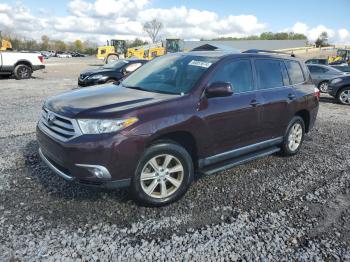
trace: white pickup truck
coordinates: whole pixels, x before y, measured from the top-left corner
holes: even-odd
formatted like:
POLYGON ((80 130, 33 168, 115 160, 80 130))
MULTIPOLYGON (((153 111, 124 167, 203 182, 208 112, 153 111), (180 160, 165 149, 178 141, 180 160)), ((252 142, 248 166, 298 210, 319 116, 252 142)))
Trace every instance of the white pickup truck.
POLYGON ((8 51, 0 51, 0 75, 13 75, 17 79, 26 79, 30 78, 33 72, 34 71, 45 68, 45 65, 43 63, 44 57, 39 53, 14 52, 8 51))

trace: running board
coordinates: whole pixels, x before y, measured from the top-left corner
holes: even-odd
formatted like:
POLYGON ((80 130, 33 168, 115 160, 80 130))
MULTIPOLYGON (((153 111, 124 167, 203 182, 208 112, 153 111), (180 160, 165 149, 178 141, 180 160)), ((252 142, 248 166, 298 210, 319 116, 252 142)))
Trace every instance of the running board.
POLYGON ((280 151, 280 147, 272 147, 256 152, 252 153, 242 156, 229 160, 213 165, 207 167, 200 170, 203 174, 207 175, 211 175, 224 170, 229 169, 236 166, 253 160, 256 159, 270 155, 279 151, 280 151))

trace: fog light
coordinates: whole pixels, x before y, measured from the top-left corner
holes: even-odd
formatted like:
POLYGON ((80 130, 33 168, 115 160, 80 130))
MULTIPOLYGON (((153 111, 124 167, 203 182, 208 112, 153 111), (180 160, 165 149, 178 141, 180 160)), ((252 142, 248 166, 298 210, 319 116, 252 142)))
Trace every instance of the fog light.
POLYGON ((111 179, 111 176, 109 172, 106 167, 97 165, 89 165, 81 164, 77 164, 75 165, 86 169, 96 178, 100 179, 104 179, 108 180, 111 179))
POLYGON ((95 176, 97 176, 95 177, 102 179, 100 178, 104 178, 104 175, 102 171, 96 168, 95 168, 91 170, 94 175, 95 176))

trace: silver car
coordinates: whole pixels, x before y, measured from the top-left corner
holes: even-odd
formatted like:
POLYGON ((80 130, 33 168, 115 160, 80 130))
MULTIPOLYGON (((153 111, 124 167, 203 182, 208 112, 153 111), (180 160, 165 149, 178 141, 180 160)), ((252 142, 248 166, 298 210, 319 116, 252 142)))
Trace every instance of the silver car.
POLYGON ((308 67, 312 77, 314 84, 318 87, 320 91, 324 93, 328 91, 328 85, 330 80, 346 73, 343 72, 337 69, 330 66, 317 64, 307 64, 308 67))

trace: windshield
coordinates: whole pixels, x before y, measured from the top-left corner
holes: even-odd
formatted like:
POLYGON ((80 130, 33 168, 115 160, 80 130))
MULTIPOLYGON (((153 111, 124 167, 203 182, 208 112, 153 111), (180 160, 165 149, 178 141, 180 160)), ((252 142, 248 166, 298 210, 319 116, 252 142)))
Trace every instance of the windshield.
POLYGON ((216 57, 211 57, 177 54, 172 54, 156 58, 143 66, 136 71, 123 81, 122 85, 128 88, 134 88, 152 92, 156 92, 174 94, 188 93, 203 74, 210 66, 219 59, 216 57))
POLYGON ((107 64, 103 66, 102 67, 102 68, 109 69, 117 69, 121 68, 128 63, 129 63, 128 61, 124 60, 121 60, 107 64))
POLYGON ((337 56, 344 57, 346 56, 347 52, 346 50, 338 50, 337 52, 337 56))

